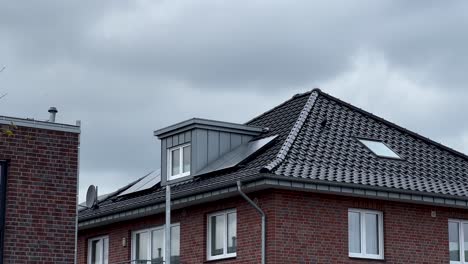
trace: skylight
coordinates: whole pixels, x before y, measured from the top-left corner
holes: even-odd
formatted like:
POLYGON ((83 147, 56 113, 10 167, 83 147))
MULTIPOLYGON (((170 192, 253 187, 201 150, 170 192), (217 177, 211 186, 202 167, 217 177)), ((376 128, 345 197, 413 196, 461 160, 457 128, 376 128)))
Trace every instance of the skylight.
POLYGON ((402 158, 381 141, 371 140, 359 139, 359 141, 363 144, 376 155, 380 157, 393 158, 401 159, 402 158))

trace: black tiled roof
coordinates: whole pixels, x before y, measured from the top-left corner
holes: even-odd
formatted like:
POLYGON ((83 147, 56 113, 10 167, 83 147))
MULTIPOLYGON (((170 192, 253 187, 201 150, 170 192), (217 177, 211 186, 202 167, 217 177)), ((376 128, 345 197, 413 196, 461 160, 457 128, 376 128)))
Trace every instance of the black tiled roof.
MULTIPOLYGON (((173 197, 181 197, 190 194, 201 192, 235 184, 237 180, 246 180, 250 178, 258 177, 259 170, 275 157, 288 134, 309 97, 309 93, 305 93, 294 97, 269 111, 247 122, 246 125, 262 127, 269 127, 268 132, 262 134, 261 137, 266 137, 278 135, 273 144, 269 145, 256 156, 244 164, 240 167, 221 173, 216 173, 193 178, 193 179, 179 183, 171 187, 171 192, 173 197)), ((148 192, 138 193, 133 196, 116 197, 115 199, 108 199, 99 205, 98 209, 84 209, 79 212, 79 219, 80 221, 110 214, 116 212, 127 210, 161 202, 165 199, 165 187, 159 187, 148 192)))
MULTIPOLYGON (((274 174, 280 177, 293 177, 297 179, 320 180, 338 183, 352 184, 361 186, 389 188, 407 191, 455 196, 464 199, 468 199, 468 156, 451 149, 364 111, 318 90, 318 88, 310 92, 297 95, 280 105, 247 122, 246 125, 268 127, 269 131, 260 136, 264 137, 279 135, 274 143, 243 165, 232 170, 198 177, 178 184, 172 187, 172 197, 179 197, 233 185, 239 180, 246 180, 258 177, 260 172, 274 174), (400 160, 378 157, 358 142, 357 138, 366 138, 380 140, 397 152, 404 159, 400 160)), ((95 210, 86 209, 79 212, 80 221, 117 212, 162 202, 165 194, 164 187, 158 187, 150 191, 106 200, 95 210)))
POLYGON ((302 127, 284 160, 279 166, 270 171, 278 175, 372 186, 448 195, 468 197, 468 160, 466 155, 462 154, 424 138, 342 102, 328 95, 321 93, 314 105, 306 121, 302 127), (378 157, 358 142, 357 138, 364 138, 380 140, 386 144, 400 156, 402 160, 378 157))

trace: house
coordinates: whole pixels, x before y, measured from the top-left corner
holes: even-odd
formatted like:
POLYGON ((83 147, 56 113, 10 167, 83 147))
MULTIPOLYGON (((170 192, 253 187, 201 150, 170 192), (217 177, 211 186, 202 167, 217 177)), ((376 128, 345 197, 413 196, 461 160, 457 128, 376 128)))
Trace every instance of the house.
POLYGON ((75 257, 76 217, 77 213, 76 209, 78 178, 78 159, 80 126, 54 123, 56 108, 51 108, 51 119, 46 121, 0 116, 0 264, 41 263, 74 263, 75 257))
POLYGON ((163 260, 175 263, 383 263, 468 263, 468 156, 433 141, 331 96, 317 89, 306 93, 295 95, 291 99, 243 124, 237 124, 201 119, 192 119, 155 131, 155 135, 161 140, 161 170, 150 174, 98 200, 94 206, 79 211, 78 263, 159 263, 163 260))

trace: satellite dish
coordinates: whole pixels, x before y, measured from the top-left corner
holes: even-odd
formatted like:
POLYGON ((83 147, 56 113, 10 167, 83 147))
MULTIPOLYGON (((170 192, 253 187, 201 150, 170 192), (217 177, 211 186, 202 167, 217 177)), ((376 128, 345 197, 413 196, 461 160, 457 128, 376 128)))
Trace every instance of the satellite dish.
POLYGON ((86 200, 86 205, 89 209, 90 208, 94 207, 97 203, 97 187, 93 186, 95 185, 90 185, 87 191, 86 200))

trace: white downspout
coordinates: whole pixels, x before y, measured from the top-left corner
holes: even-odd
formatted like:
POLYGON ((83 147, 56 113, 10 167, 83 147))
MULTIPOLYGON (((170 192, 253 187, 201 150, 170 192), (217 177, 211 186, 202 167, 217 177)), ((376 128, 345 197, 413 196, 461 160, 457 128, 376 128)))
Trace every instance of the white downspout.
MULTIPOLYGON (((79 182, 80 176, 79 178, 80 172, 80 154, 81 134, 79 134, 78 139, 78 151, 77 172, 77 176, 76 205, 75 227, 75 241, 74 264, 78 264, 78 215, 79 211, 78 207, 79 203, 79 182)), ((77 126, 81 127, 81 121, 77 120, 76 123, 77 126)))
POLYGON ((165 229, 165 264, 171 264, 171 189, 170 185, 166 185, 166 193, 165 214, 166 218, 165 229))

